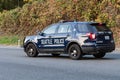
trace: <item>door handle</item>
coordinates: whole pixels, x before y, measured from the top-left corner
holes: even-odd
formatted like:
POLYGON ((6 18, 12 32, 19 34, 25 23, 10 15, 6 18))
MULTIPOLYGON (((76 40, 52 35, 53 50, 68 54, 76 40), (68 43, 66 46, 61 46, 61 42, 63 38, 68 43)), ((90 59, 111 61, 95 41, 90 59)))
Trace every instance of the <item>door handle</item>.
POLYGON ((68 35, 67 33, 67 37, 70 37, 69 33, 68 35))
POLYGON ((52 36, 49 36, 49 38, 52 38, 52 36))

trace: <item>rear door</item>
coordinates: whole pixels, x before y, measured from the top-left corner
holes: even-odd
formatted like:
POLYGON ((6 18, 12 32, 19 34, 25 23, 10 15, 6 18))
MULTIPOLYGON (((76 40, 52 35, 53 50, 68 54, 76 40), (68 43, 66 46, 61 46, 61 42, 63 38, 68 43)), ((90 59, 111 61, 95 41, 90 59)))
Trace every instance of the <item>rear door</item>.
POLYGON ((61 23, 63 24, 60 24, 55 35, 53 36, 55 37, 54 40, 55 41, 54 46, 56 46, 56 48, 58 48, 64 51, 65 48, 67 43, 68 43, 67 39, 72 36, 72 28, 71 24, 65 23, 61 23))
POLYGON ((54 36, 58 27, 58 24, 55 24, 51 25, 43 30, 42 33, 42 35, 40 35, 41 37, 38 41, 38 45, 41 52, 48 52, 53 50, 54 48, 54 36))

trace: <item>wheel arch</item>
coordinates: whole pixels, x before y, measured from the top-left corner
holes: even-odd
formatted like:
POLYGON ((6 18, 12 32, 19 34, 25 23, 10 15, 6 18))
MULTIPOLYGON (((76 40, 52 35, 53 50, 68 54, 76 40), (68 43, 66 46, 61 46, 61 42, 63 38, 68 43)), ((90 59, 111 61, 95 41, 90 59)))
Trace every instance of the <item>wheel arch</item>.
POLYGON ((66 52, 68 52, 69 47, 74 44, 77 44, 79 47, 82 53, 82 49, 79 43, 75 42, 70 42, 66 47, 66 52))
POLYGON ((26 42, 28 43, 24 44, 24 51, 27 51, 25 50, 26 48, 29 44, 33 44, 39 53, 37 46, 34 42, 26 42))

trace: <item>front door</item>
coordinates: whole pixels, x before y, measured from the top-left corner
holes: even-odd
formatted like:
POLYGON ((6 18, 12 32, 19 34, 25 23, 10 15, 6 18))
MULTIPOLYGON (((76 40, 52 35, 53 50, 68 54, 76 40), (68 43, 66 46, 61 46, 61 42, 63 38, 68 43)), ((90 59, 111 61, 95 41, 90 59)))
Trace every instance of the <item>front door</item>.
POLYGON ((41 52, 44 52, 53 51, 51 50, 54 46, 54 42, 53 44, 54 40, 54 36, 56 32, 58 25, 59 24, 55 24, 51 25, 42 31, 42 35, 40 35, 40 39, 38 39, 38 46, 41 52))
POLYGON ((39 45, 40 51, 45 52, 63 52, 66 46, 66 45, 68 42, 67 38, 71 36, 71 32, 72 30, 70 25, 68 24, 63 23, 56 26, 57 25, 54 25, 50 26, 50 27, 43 31, 44 35, 43 37, 39 39, 39 45))

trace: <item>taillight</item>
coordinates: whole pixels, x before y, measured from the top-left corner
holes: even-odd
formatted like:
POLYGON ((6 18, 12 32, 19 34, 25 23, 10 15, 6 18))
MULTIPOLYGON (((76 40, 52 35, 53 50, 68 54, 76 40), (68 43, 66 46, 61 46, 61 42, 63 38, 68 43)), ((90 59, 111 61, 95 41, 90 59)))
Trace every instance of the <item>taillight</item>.
POLYGON ((93 33, 87 33, 87 37, 88 36, 90 40, 92 40, 96 39, 96 35, 93 33))

